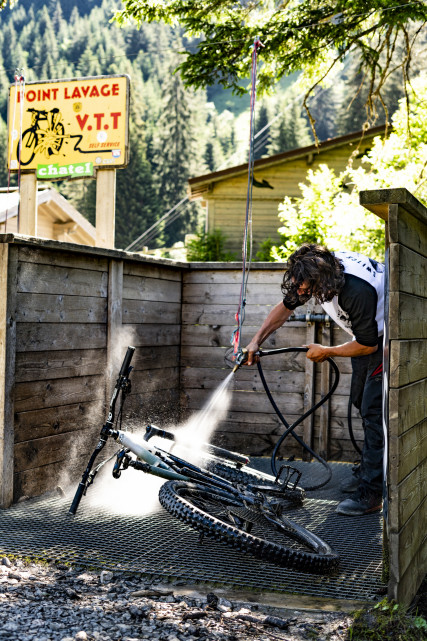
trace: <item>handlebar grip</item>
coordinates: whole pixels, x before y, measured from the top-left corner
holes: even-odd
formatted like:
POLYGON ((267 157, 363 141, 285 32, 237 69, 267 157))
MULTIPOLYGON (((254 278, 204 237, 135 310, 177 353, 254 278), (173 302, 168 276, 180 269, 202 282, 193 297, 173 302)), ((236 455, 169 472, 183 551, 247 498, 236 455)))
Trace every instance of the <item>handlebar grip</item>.
POLYGON ((135 350, 135 347, 131 346, 128 346, 126 354, 119 374, 119 377, 125 376, 128 372, 129 367, 135 350))
POLYGON ((85 490, 85 483, 81 482, 80 483, 75 494, 73 501, 69 510, 69 513, 75 515, 85 490))

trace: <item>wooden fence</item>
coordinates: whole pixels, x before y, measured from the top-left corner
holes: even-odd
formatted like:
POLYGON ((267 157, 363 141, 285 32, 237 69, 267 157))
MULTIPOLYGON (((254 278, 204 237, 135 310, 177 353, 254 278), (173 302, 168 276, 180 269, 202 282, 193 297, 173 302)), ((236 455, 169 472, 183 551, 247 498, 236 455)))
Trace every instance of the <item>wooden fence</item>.
POLYGON ((387 474, 388 496, 387 532, 390 576, 389 585, 389 596, 402 602, 409 603, 427 572, 427 324, 427 210, 407 190, 403 189, 370 191, 361 193, 361 203, 386 221, 386 240, 388 279, 386 314, 388 337, 385 360, 388 382, 385 388, 388 393, 385 404, 388 411, 387 424, 388 459, 387 474))
MULTIPOLYGON (((137 430, 150 421, 168 428, 200 408, 230 371, 223 359, 230 345, 242 277, 239 264, 184 264, 162 261, 123 252, 9 235, 0 235, 0 507, 5 507, 25 496, 39 495, 81 475, 89 451, 104 420, 111 387, 128 344, 137 346, 132 377, 133 390, 128 404, 128 424, 137 430)), ((388 417, 388 489, 387 538, 390 560, 389 594, 403 602, 411 599, 426 572, 426 478, 427 278, 427 211, 406 190, 399 190, 362 193, 362 203, 387 221, 389 295, 386 304, 389 319, 386 356, 388 397, 385 401, 388 417)), ((257 369, 240 368, 232 380, 231 406, 213 436, 214 442, 252 454, 269 454, 283 429, 264 392, 257 369)), ((328 390, 330 371, 326 364, 316 366, 300 354, 265 358, 262 363, 270 388, 289 423, 328 390)), ((340 384, 333 398, 297 429, 303 439, 328 459, 349 461, 357 458, 348 434, 347 413, 351 371, 348 359, 336 359, 341 373, 340 384)), ((249 280, 243 344, 247 343, 272 306, 280 299, 281 264, 253 264, 249 280)), ((333 324, 292 321, 281 328, 265 343, 270 347, 298 346, 315 341, 330 345, 347 341, 347 335, 333 324)), ((300 446, 288 438, 282 455, 302 454, 300 446)), ((361 421, 353 410, 353 428, 360 446, 363 435, 361 421)), ((299 308, 297 314, 321 309, 299 308)))

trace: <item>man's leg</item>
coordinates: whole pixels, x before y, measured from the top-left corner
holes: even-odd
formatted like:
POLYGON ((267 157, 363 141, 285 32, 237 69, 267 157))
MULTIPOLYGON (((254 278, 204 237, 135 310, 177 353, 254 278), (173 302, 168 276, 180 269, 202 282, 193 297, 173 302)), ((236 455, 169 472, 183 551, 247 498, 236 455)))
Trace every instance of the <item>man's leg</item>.
POLYGON ((382 410, 382 349, 378 349, 376 353, 370 356, 360 409, 365 433, 360 473, 360 485, 358 491, 350 498, 340 503, 337 508, 337 513, 351 515, 361 515, 378 511, 381 507, 383 472, 383 454, 384 450, 383 439, 382 410))

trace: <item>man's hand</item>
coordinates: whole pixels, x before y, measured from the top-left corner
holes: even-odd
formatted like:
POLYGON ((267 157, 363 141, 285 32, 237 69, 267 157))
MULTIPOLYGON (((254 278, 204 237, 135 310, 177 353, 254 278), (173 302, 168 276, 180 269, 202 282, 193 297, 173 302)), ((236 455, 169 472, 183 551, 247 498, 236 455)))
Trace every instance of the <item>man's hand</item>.
POLYGON ((247 345, 246 349, 248 353, 248 357, 244 365, 250 366, 254 363, 257 363, 259 360, 259 356, 256 354, 259 350, 259 345, 256 341, 252 341, 247 345))
POLYGON ((312 361, 321 363, 328 358, 329 354, 329 348, 317 343, 313 343, 309 345, 304 345, 304 347, 308 347, 308 350, 305 356, 312 361))

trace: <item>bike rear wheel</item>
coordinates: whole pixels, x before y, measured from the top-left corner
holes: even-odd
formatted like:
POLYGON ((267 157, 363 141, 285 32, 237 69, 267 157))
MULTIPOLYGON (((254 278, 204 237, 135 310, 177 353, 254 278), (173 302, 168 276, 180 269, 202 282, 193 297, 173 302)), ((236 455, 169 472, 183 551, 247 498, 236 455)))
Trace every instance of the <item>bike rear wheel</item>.
POLYGON ((162 486, 159 493, 159 500, 163 507, 171 514, 203 534, 263 560, 271 562, 280 566, 318 574, 332 573, 338 565, 339 558, 329 545, 313 533, 283 516, 276 516, 272 510, 267 513, 253 507, 247 506, 239 496, 221 489, 200 484, 182 481, 169 481, 162 486))

